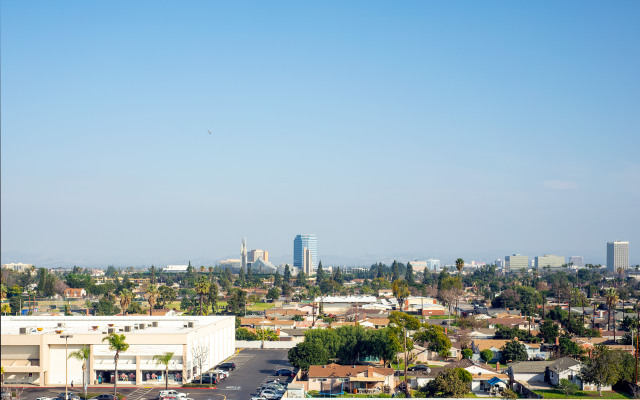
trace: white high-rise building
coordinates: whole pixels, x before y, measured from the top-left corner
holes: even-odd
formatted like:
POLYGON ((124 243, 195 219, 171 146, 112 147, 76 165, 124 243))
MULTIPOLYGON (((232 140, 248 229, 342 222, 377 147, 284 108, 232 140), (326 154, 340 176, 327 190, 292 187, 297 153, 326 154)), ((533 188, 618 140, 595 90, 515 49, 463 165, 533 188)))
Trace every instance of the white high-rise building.
POLYGON ((435 272, 439 272, 440 270, 440 260, 436 259, 429 259, 425 262, 427 263, 427 268, 431 271, 435 272))
POLYGON ((578 268, 583 268, 584 266, 584 260, 583 256, 571 256, 569 259, 569 263, 573 265, 573 267, 578 268))
POLYGON ((562 267, 565 263, 565 257, 555 255, 548 254, 541 256, 535 256, 535 268, 540 269, 545 267, 558 268, 562 267))
POLYGON ((510 271, 521 269, 529 269, 529 258, 530 257, 518 254, 514 254, 510 256, 505 256, 505 270, 510 271))
POLYGON ((241 247, 241 268, 246 271, 248 263, 248 255, 246 242, 246 238, 243 238, 242 244, 241 247))
POLYGON ((607 242, 607 268, 612 271, 616 272, 618 268, 622 268, 626 271, 629 267, 629 241, 616 241, 612 242, 607 242))

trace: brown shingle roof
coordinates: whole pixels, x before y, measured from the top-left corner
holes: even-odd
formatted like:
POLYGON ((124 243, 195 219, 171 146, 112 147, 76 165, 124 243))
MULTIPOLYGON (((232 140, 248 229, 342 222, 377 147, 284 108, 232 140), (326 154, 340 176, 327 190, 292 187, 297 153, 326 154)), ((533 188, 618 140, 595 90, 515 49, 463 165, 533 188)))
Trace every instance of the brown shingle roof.
POLYGON ((345 378, 355 376, 361 373, 367 373, 370 377, 374 373, 379 374, 384 376, 393 375, 394 371, 392 368, 381 368, 364 365, 347 365, 329 364, 327 365, 310 365, 308 374, 309 378, 324 378, 328 377, 339 378, 345 378))

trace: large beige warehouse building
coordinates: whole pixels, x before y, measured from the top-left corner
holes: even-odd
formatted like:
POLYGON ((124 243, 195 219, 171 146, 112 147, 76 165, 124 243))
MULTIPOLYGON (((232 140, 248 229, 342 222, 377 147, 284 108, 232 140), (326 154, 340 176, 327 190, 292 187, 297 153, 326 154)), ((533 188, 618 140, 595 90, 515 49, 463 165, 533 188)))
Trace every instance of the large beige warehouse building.
MULTIPOLYGON (((5 383, 28 383, 36 385, 65 385, 65 340, 60 336, 69 335, 67 353, 78 350, 84 345, 89 346, 91 351, 87 373, 90 385, 99 382, 112 382, 114 369, 114 351, 109 350, 107 342, 101 340, 110 332, 126 335, 126 341, 130 346, 126 352, 121 353, 118 363, 118 384, 164 384, 164 366, 155 364, 153 356, 173 352, 173 358, 169 366, 169 380, 178 383, 185 382, 200 372, 200 366, 205 371, 231 356, 235 351, 235 318, 230 316, 178 317, 23 317, 1 317, 1 364, 5 370, 5 383)), ((82 383, 82 362, 71 357, 68 362, 68 384, 72 381, 79 387, 82 383)))

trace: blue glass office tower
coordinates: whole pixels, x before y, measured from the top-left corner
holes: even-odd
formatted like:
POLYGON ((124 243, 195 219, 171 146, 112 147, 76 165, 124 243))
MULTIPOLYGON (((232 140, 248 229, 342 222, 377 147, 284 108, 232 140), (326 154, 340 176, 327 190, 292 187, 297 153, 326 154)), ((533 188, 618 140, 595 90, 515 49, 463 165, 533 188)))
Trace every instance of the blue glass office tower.
POLYGON ((304 270, 305 247, 311 255, 311 271, 315 272, 319 262, 317 249, 318 245, 318 240, 316 235, 312 234, 304 234, 300 235, 297 235, 294 240, 294 267, 298 267, 300 271, 304 270))

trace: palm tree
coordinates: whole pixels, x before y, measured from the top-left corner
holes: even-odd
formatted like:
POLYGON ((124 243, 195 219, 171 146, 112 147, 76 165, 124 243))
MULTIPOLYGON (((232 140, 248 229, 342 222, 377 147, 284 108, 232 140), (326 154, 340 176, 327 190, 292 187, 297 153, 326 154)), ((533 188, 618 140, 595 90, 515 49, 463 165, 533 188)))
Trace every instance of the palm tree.
POLYGON ((165 366, 165 388, 167 391, 168 387, 168 376, 169 364, 174 354, 173 352, 168 352, 161 355, 157 355, 152 358, 156 361, 156 365, 157 365, 161 364, 165 366))
POLYGON ((210 289, 210 283, 205 276, 201 276, 195 286, 195 290, 199 297, 199 314, 204 316, 203 312, 202 302, 203 303, 204 296, 208 294, 210 289))
POLYGON ((200 267, 200 272, 203 273, 205 272, 205 267, 203 266, 200 267))
POLYGON ((464 266, 465 261, 461 258, 457 258, 455 262, 456 268, 458 270, 458 274, 460 274, 464 266))
POLYGON ((617 291, 613 288, 608 288, 605 293, 605 297, 607 304, 609 308, 608 313, 608 330, 612 329, 611 328, 611 315, 612 307, 614 312, 613 318, 614 332, 614 343, 615 341, 615 306, 619 298, 617 291))
POLYGON ((85 400, 87 399, 87 395, 85 382, 86 374, 86 363, 90 356, 90 347, 84 345, 82 348, 69 354, 68 358, 74 358, 82 361, 83 381, 83 385, 85 393, 85 400))
POLYGON ((107 341, 109 344, 109 350, 115 351, 114 362, 114 395, 117 399, 117 382, 118 376, 117 369, 117 365, 120 353, 120 352, 124 352, 129 348, 129 344, 125 342, 126 336, 122 334, 111 333, 103 338, 102 341, 107 341))
POLYGON ((149 285, 146 292, 147 300, 150 306, 149 312, 151 317, 153 308, 157 302, 158 297, 159 293, 158 289, 156 285, 149 285))
POLYGON ((122 310, 122 316, 126 315, 126 311, 131 304, 133 299, 133 293, 128 289, 122 289, 120 292, 120 303, 122 310))

